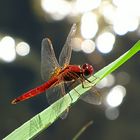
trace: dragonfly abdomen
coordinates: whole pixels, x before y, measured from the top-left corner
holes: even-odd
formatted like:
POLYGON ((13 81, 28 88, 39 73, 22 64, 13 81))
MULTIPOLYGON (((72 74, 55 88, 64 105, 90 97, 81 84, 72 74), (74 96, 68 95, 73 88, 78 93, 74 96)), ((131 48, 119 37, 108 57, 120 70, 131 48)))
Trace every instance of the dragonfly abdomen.
POLYGON ((47 82, 33 89, 28 91, 29 92, 26 92, 22 95, 12 101, 12 104, 15 104, 21 101, 23 101, 37 95, 45 91, 51 87, 52 85, 56 83, 58 79, 57 78, 53 78, 51 79, 47 82))

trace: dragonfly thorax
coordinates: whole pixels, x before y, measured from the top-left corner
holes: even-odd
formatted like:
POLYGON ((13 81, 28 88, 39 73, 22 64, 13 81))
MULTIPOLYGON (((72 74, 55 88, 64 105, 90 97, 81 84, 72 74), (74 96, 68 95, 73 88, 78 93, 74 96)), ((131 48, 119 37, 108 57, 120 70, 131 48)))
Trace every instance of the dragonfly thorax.
POLYGON ((85 76, 89 76, 93 74, 94 70, 92 66, 92 65, 86 63, 82 65, 82 69, 84 77, 85 76))

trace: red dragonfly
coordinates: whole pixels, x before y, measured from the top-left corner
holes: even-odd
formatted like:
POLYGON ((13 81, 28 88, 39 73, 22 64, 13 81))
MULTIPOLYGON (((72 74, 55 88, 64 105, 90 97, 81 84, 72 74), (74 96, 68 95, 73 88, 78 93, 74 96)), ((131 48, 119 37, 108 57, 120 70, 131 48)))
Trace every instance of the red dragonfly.
MULTIPOLYGON (((57 100, 63 96, 65 95, 65 88, 64 84, 66 83, 66 84, 71 82, 72 83, 76 81, 79 81, 83 83, 85 80, 89 82, 91 82, 85 77, 92 75, 94 71, 92 65, 88 64, 83 64, 82 66, 76 65, 69 65, 70 60, 72 51, 72 47, 71 45, 72 40, 75 36, 76 30, 76 24, 73 24, 73 25, 67 38, 63 48, 60 54, 59 59, 59 64, 58 62, 55 56, 55 55, 51 41, 47 38, 43 39, 42 43, 41 54, 41 75, 43 80, 46 81, 45 83, 37 87, 26 92, 12 101, 12 104, 16 104, 17 103, 25 100, 35 96, 46 91, 47 92, 46 94, 48 101, 50 104, 57 100), (48 92, 50 89, 53 90, 55 89, 55 93, 51 91, 52 92, 48 92), (52 74, 51 75, 51 76, 48 75, 52 74)), ((94 93, 92 94, 88 94, 83 96, 82 98, 83 100, 93 104, 99 104, 100 101, 99 96, 95 96, 98 95, 94 93)))

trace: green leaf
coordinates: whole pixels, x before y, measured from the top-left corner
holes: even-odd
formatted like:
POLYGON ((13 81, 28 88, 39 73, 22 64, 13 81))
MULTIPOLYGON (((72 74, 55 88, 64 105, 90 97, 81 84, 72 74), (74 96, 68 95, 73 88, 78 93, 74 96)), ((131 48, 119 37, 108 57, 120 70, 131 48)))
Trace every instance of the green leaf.
MULTIPOLYGON (((90 87, 88 88, 82 88, 81 84, 79 85, 62 98, 57 101, 50 106, 46 109, 40 113, 35 116, 31 119, 15 130, 10 134, 6 137, 5 136, 4 140, 24 140, 31 139, 40 133, 51 125, 55 120, 59 118, 64 111, 79 99, 79 94, 83 94, 88 90, 91 88, 91 83, 88 83, 90 87), (70 94, 71 96, 71 97, 68 95, 70 94), (71 100, 71 98, 72 97, 73 100, 71 100), (76 92, 77 90, 78 92, 78 93, 76 92)), ((132 48, 120 57, 110 64, 99 71, 93 76, 90 77, 89 80, 92 81, 94 80, 93 86, 99 82, 99 81, 112 72, 120 66, 135 54, 140 50, 140 41, 138 41, 132 48), (96 80, 94 76, 98 77, 96 80)))

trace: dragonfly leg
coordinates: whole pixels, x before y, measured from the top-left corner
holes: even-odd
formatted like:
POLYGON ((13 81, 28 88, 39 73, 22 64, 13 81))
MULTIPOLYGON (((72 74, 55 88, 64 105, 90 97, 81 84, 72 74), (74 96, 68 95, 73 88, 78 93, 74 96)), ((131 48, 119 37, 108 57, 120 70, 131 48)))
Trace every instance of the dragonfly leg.
POLYGON ((78 95, 80 98, 80 93, 74 88, 75 92, 79 94, 78 95))
POLYGON ((90 83, 92 83, 99 78, 97 78, 97 77, 93 75, 94 79, 91 81, 86 78, 87 77, 82 76, 82 78, 90 83))
POLYGON ((86 78, 83 78, 90 83, 92 83, 92 81, 91 81, 86 78))
MULTIPOLYGON (((71 83, 68 88, 71 87, 73 87, 74 90, 77 94, 78 92, 78 97, 80 97, 80 95, 78 91, 74 88, 74 83, 75 84, 77 80, 80 80, 78 79, 79 77, 76 73, 72 73, 70 72, 66 74, 71 77, 72 77, 74 81, 72 82, 71 83)), ((73 102, 73 100, 70 94, 69 94, 72 100, 73 102)))
POLYGON ((70 93, 68 93, 70 97, 71 101, 72 104, 73 100, 73 99, 70 93))
POLYGON ((89 85, 86 87, 84 84, 84 82, 82 86, 83 88, 87 88, 92 87, 96 85, 95 83, 94 85, 94 81, 99 78, 97 78, 98 77, 92 76, 95 77, 95 79, 91 81, 86 78, 85 76, 81 75, 80 80, 81 78, 82 82, 86 81, 92 84, 92 85, 89 86, 89 85))
MULTIPOLYGON (((64 85, 62 86, 61 84, 61 88, 62 96, 64 96, 66 94, 64 90, 64 85)), ((71 103, 73 100, 70 94, 68 95, 70 95, 71 103)))
MULTIPOLYGON (((78 80, 80 84, 82 82, 79 78, 79 75, 75 73, 69 73, 70 76, 73 77, 74 81, 72 84, 73 86, 78 80)), ((81 96, 78 91, 74 88, 73 88, 78 94, 79 98, 81 96)))
POLYGON ((96 80, 99 79, 99 78, 93 75, 94 79, 91 81, 92 83, 96 80))
MULTIPOLYGON (((93 88, 91 89, 95 91, 93 91, 97 96, 101 97, 101 95, 99 91, 95 88, 93 88)), ((82 83, 82 87, 85 88, 95 87, 91 85, 92 86, 88 86, 86 87, 83 82, 84 82, 82 79, 81 77, 82 83)), ((85 77, 83 78, 90 83, 93 83, 85 77)), ((96 79, 97 79, 97 78, 96 77, 96 79)))
POLYGON ((82 83, 82 87, 84 88, 90 88, 91 87, 90 91, 91 89, 92 93, 93 91, 95 95, 96 93, 96 95, 100 100, 101 102, 102 98, 102 97, 99 91, 93 86, 88 86, 86 87, 84 84, 84 80, 82 83))
MULTIPOLYGON (((74 84, 76 83, 76 80, 74 81, 70 84, 68 88, 73 87, 73 90, 77 93, 78 93, 79 98, 80 96, 80 95, 78 91, 74 88, 74 84)), ((70 95, 72 102, 73 100, 73 99, 70 93, 69 94, 70 95)))
MULTIPOLYGON (((82 88, 89 88, 94 86, 92 85, 85 86, 84 81, 82 81, 82 88)), ((90 83, 93 83, 91 82, 87 81, 90 83)))
POLYGON ((97 78, 97 77, 93 75, 94 79, 92 81, 88 80, 85 76, 84 79, 90 83, 92 83, 99 78, 97 78))
POLYGON ((86 81, 92 84, 92 82, 82 75, 80 78, 80 80, 82 84, 82 88, 86 88, 93 87, 93 85, 85 87, 87 86, 84 85, 84 81, 86 81))

